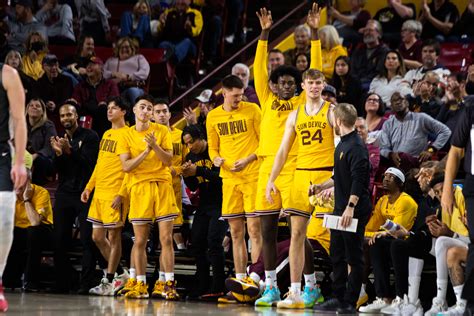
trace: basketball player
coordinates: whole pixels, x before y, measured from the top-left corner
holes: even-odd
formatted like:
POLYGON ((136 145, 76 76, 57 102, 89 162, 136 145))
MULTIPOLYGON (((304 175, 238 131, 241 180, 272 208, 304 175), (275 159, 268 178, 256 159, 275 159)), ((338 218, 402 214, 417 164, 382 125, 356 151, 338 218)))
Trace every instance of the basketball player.
POLYGON ((96 166, 90 179, 81 195, 81 202, 87 203, 93 190, 94 194, 89 210, 87 220, 93 224, 92 238, 106 260, 108 264, 106 277, 102 279, 100 284, 89 291, 90 294, 108 296, 112 296, 120 290, 128 279, 128 275, 119 264, 121 256, 121 234, 126 215, 122 208, 115 210, 112 206, 116 200, 121 201, 121 197, 117 195, 121 187, 124 177, 120 158, 116 151, 118 144, 127 132, 128 128, 125 124, 125 116, 129 107, 127 102, 122 97, 114 97, 108 101, 107 110, 107 117, 113 127, 104 133, 99 146, 99 153, 96 166))
POLYGON ((160 261, 162 262, 166 280, 163 297, 169 300, 179 299, 174 278, 174 254, 172 238, 173 220, 178 216, 178 210, 172 186, 171 177, 168 167, 171 166, 172 156, 172 147, 170 133, 166 127, 150 121, 152 116, 154 100, 150 95, 140 96, 133 108, 136 120, 136 125, 130 128, 126 134, 123 142, 119 143, 118 150, 122 164, 123 170, 129 174, 129 189, 130 205, 129 220, 132 224, 135 236, 135 240, 132 250, 132 261, 135 266, 137 277, 137 282, 134 288, 125 294, 125 298, 148 298, 146 279, 146 244, 149 236, 150 226, 155 220, 158 222, 159 236, 161 247, 160 261))
POLYGON ((15 209, 16 197, 15 191, 22 187, 26 182, 27 178, 27 174, 24 162, 24 157, 27 139, 26 123, 24 110, 25 108, 25 93, 17 71, 9 66, 0 63, 1 74, 0 83, 0 206, 2 210, 2 215, 0 218, 0 312, 6 312, 8 309, 8 303, 4 295, 3 288, 1 280, 13 239, 15 209), (14 140, 14 156, 12 159, 11 147, 9 142, 12 137, 14 140), (12 126, 9 125, 11 119, 12 126), (13 128, 12 132, 9 127, 13 128))
MULTIPOLYGON (((289 201, 285 211, 290 215, 291 227, 291 240, 289 256, 290 260, 290 270, 291 286, 289 294, 285 300, 278 302, 277 308, 305 308, 305 303, 301 295, 301 276, 305 257, 304 252, 308 220, 314 208, 309 204, 308 191, 310 184, 325 181, 331 177, 334 163, 334 158, 333 105, 321 99, 321 93, 325 85, 324 75, 319 70, 309 69, 303 73, 303 81, 302 86, 306 93, 306 102, 299 105, 295 111, 291 112, 286 123, 285 132, 279 149, 276 155, 272 171, 268 180, 266 191, 266 197, 269 203, 273 203, 273 197, 278 191, 275 181, 282 171, 294 142, 298 144, 296 167, 289 201)), ((307 283, 315 284, 315 279, 307 279, 307 283)))

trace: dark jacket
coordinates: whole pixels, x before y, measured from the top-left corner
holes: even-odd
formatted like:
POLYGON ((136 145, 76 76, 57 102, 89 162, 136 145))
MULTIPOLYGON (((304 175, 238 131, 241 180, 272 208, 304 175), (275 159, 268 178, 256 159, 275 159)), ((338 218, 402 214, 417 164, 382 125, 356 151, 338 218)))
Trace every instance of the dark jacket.
POLYGON ((54 158, 55 154, 50 144, 50 138, 57 135, 57 133, 54 125, 52 121, 47 121, 41 126, 33 130, 27 119, 28 136, 28 140, 27 147, 28 152, 32 154, 36 153, 47 158, 52 159, 54 158))
POLYGON ((337 96, 336 96, 338 103, 348 103, 354 105, 356 109, 359 117, 364 115, 364 110, 362 102, 362 97, 363 93, 360 80, 356 77, 348 73, 344 81, 337 75, 333 77, 330 83, 337 91, 337 96))
POLYGON ((378 69, 383 66, 384 60, 385 55, 389 48, 386 45, 382 44, 376 47, 368 57, 367 54, 367 48, 364 43, 357 48, 353 51, 351 58, 351 70, 353 75, 360 79, 362 86, 364 90, 368 90, 369 85, 372 80, 378 73, 378 69))

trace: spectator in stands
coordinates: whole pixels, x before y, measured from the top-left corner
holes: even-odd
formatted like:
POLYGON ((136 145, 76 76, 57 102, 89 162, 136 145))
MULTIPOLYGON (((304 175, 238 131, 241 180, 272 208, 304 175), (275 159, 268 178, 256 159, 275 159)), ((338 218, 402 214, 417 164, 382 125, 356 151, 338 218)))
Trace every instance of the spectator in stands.
POLYGON ((425 0, 422 6, 419 19, 423 25, 422 39, 435 39, 440 42, 444 42, 456 22, 459 18, 459 13, 456 5, 448 0, 432 0, 429 6, 425 0))
POLYGON ((86 70, 87 65, 91 56, 95 56, 95 45, 94 38, 90 36, 82 36, 78 42, 76 53, 72 60, 66 63, 67 64, 66 68, 68 72, 75 76, 76 79, 82 80, 82 76, 85 76, 87 71, 86 70))
POLYGON ((23 66, 22 57, 20 52, 14 50, 10 50, 6 56, 4 63, 16 69, 20 77, 23 87, 25 91, 25 100, 27 103, 31 99, 33 90, 33 79, 25 74, 23 71, 23 66))
POLYGON ((6 57, 9 52, 13 49, 9 43, 7 39, 10 37, 10 30, 8 25, 6 21, 0 21, 0 61, 5 60, 6 57))
POLYGON ((465 88, 465 92, 469 95, 474 95, 474 64, 471 64, 468 68, 466 81, 465 88))
POLYGON ((393 223, 402 227, 409 231, 413 226, 417 212, 418 206, 414 200, 404 190, 405 176, 403 172, 399 169, 391 167, 385 171, 383 181, 383 187, 387 193, 378 200, 373 212, 366 227, 365 234, 366 238, 369 238, 369 247, 371 261, 375 278, 376 300, 367 306, 360 307, 359 311, 365 313, 378 313, 384 308, 389 306, 391 294, 390 287, 390 263, 392 260, 390 251, 391 245, 395 239, 391 237, 387 230, 381 230, 381 226, 385 224, 387 220, 391 220, 393 223))
POLYGON ((109 97, 118 96, 119 94, 119 90, 117 85, 113 80, 103 78, 103 61, 97 57, 93 56, 89 58, 86 70, 86 76, 85 80, 78 84, 74 89, 72 97, 80 106, 80 115, 92 116, 92 128, 101 138, 105 131, 109 129, 111 125, 107 118, 107 106, 106 101, 109 97))
POLYGON ((353 74, 361 80, 362 87, 364 91, 367 91, 372 80, 377 74, 377 69, 380 69, 385 61, 384 58, 388 48, 381 42, 382 32, 381 26, 379 22, 374 20, 369 20, 363 30, 363 40, 364 44, 356 48, 353 52, 351 58, 351 67, 353 74))
POLYGON ((225 41, 230 44, 243 42, 244 38, 243 32, 239 28, 239 20, 243 14, 244 4, 243 0, 226 0, 226 6, 229 13, 228 15, 227 28, 227 33, 225 37, 225 41))
POLYGON ((209 157, 207 143, 201 129, 195 125, 191 125, 184 128, 182 135, 182 143, 189 148, 189 152, 186 156, 182 171, 185 183, 191 191, 199 191, 200 202, 194 215, 191 236, 191 249, 196 261, 196 269, 197 285, 191 296, 204 300, 217 298, 224 295, 225 289, 225 275, 224 271, 225 259, 222 243, 228 228, 227 222, 221 219, 222 195, 222 181, 219 175, 219 168, 214 166, 209 157), (212 279, 211 281, 209 270, 212 265, 212 279), (197 178, 201 177, 204 181, 197 178))
POLYGON ((198 102, 199 113, 199 117, 196 117, 196 113, 190 108, 184 108, 183 115, 186 121, 188 126, 191 125, 196 125, 200 128, 204 135, 207 135, 206 130, 206 119, 207 115, 211 110, 215 108, 218 103, 216 102, 217 98, 213 91, 211 89, 207 89, 202 91, 200 95, 195 98, 198 102))
POLYGON ((322 54, 322 71, 326 78, 326 80, 330 80, 332 77, 334 71, 335 61, 339 56, 347 56, 347 50, 342 45, 342 41, 339 36, 335 27, 331 25, 326 25, 318 29, 318 35, 321 42, 322 54))
MULTIPOLYGON (((450 100, 441 106, 440 110, 436 118, 439 121, 444 124, 453 132, 455 129, 463 111, 461 111, 465 108, 464 102, 459 102, 455 100, 450 100)), ((449 151, 450 144, 446 144, 449 145, 444 147, 449 151)))
POLYGON ((41 9, 35 15, 36 19, 47 27, 48 43, 55 45, 57 44, 62 45, 71 45, 75 44, 75 37, 73 27, 73 15, 71 7, 67 4, 58 4, 58 0, 47 0, 41 9))
POLYGON ((377 139, 387 118, 385 116, 386 108, 382 98, 378 94, 374 93, 369 93, 365 101, 364 108, 365 117, 368 127, 369 136, 377 139))
POLYGON ((474 19, 474 0, 470 0, 467 6, 460 19, 456 22, 451 30, 451 34, 448 39, 448 41, 453 42, 474 43, 474 25, 472 22, 474 19))
POLYGON ((46 104, 49 119, 53 121, 57 130, 63 134, 63 130, 59 120, 59 106, 72 96, 73 90, 73 84, 71 78, 59 72, 59 63, 56 55, 48 54, 43 58, 42 63, 44 73, 34 84, 34 95, 42 99, 46 104))
POLYGON ((366 3, 366 0, 350 0, 349 3, 351 8, 351 12, 344 12, 340 13, 334 6, 329 6, 329 13, 333 20, 333 24, 337 29, 339 34, 344 40, 344 45, 349 47, 355 45, 359 42, 361 38, 360 34, 360 30, 365 27, 371 16, 367 10, 362 10, 366 3))
POLYGON ((268 53, 268 63, 269 69, 268 74, 270 75, 273 70, 286 63, 286 58, 284 54, 278 49, 270 49, 268 53))
POLYGON ((8 20, 8 25, 10 29, 10 35, 8 39, 9 45, 14 49, 22 53, 24 53, 29 48, 24 46, 31 33, 35 32, 41 34, 42 38, 47 38, 47 30, 44 24, 38 21, 34 16, 32 11, 33 5, 33 0, 17 0, 15 6, 15 20, 12 21, 8 20))
POLYGON ((173 64, 176 65, 182 62, 189 56, 195 57, 197 53, 197 47, 194 39, 200 35, 203 24, 202 14, 197 10, 190 7, 191 0, 176 0, 175 5, 171 8, 165 11, 160 17, 160 23, 158 26, 158 31, 160 35, 160 42, 159 47, 167 50, 166 55, 167 59, 173 64))
POLYGON ((27 154, 25 156, 27 171, 28 179, 25 185, 17 190, 17 197, 15 209, 15 223, 13 243, 7 262, 3 277, 3 284, 8 287, 21 287, 21 279, 23 274, 23 290, 27 292, 36 292, 40 290, 41 264, 41 252, 46 249, 51 250, 49 246, 52 242, 53 218, 53 213, 49 193, 45 188, 31 183, 31 156, 27 154))
POLYGON ((38 80, 44 73, 42 65, 42 61, 48 51, 47 44, 44 37, 40 33, 36 32, 32 32, 28 37, 27 41, 25 42, 26 46, 26 50, 25 54, 22 59, 23 63, 23 69, 24 73, 33 79, 38 80))
POLYGON ((310 31, 308 26, 301 24, 296 27, 294 31, 294 38, 295 48, 289 49, 284 52, 284 56, 285 64, 295 66, 296 57, 299 53, 303 53, 309 55, 310 53, 310 31))
POLYGON ((465 75, 461 73, 457 74, 451 74, 447 79, 447 84, 444 90, 444 96, 442 97, 442 101, 445 102, 452 100, 457 100, 455 101, 461 102, 463 98, 467 96, 465 89, 465 75))
POLYGON ((369 91, 376 93, 380 96, 389 109, 390 107, 390 99, 394 92, 398 92, 403 96, 411 95, 413 92, 408 82, 406 82, 404 78, 406 71, 404 61, 400 54, 397 50, 390 50, 385 55, 384 59, 385 61, 383 66, 379 70, 378 75, 374 78, 370 84, 369 91))
MULTIPOLYGON (((242 81, 244 85, 244 101, 251 102, 258 104, 259 104, 259 100, 256 93, 254 88, 253 87, 249 85, 250 70, 247 65, 240 63, 236 63, 232 68, 231 74, 236 76, 239 77, 242 81)), ((218 99, 217 103, 219 104, 223 103, 223 96, 222 98, 218 99)))
POLYGON ((441 82, 445 84, 447 76, 451 73, 449 70, 442 67, 442 65, 438 64, 439 54, 440 56, 441 48, 439 42, 429 39, 422 42, 422 66, 418 68, 408 71, 405 76, 405 80, 411 85, 418 81, 422 79, 424 75, 427 71, 432 71, 436 73, 439 77, 441 82))
POLYGON ((422 112, 427 114, 434 118, 436 118, 443 104, 441 100, 437 95, 437 91, 439 83, 439 76, 435 73, 429 70, 425 75, 422 81, 417 82, 414 86, 414 96, 408 96, 408 100, 410 105, 410 110, 414 112, 422 112))
POLYGON ((33 163, 32 183, 39 185, 44 185, 49 181, 53 179, 54 170, 53 165, 54 152, 51 147, 50 141, 51 137, 57 136, 57 133, 54 124, 48 119, 46 106, 42 99, 34 98, 27 104, 26 111, 28 137, 27 150, 32 155, 33 163))
POLYGON ((145 93, 144 89, 146 85, 146 81, 150 72, 150 65, 144 56, 138 53, 138 42, 130 37, 125 37, 118 40, 114 48, 114 56, 109 58, 106 62, 103 68, 103 76, 106 80, 111 79, 117 84, 121 93, 126 97, 130 104, 134 104, 137 97, 141 96, 145 93))
POLYGON ((444 146, 451 136, 451 132, 448 127, 432 118, 424 113, 415 113, 410 111, 408 101, 396 91, 391 98, 392 109, 394 113, 384 124, 380 136, 380 142, 381 156, 387 159, 386 163, 406 171, 419 166, 419 163, 430 160, 433 154, 444 146), (430 134, 435 136, 434 141, 428 145, 428 138, 430 134))
POLYGON ((392 48, 397 48, 400 42, 400 30, 404 21, 410 19, 416 19, 416 8, 414 4, 402 4, 402 0, 387 0, 387 6, 377 11, 373 19, 378 21, 381 24, 383 32, 383 41, 388 44, 392 48))
POLYGON ((87 294, 90 288, 95 286, 94 274, 96 265, 94 252, 96 248, 92 239, 92 224, 87 221, 88 205, 81 202, 80 197, 93 171, 97 158, 99 146, 99 136, 92 130, 80 127, 78 123, 78 114, 74 105, 64 103, 59 110, 61 123, 66 131, 65 137, 57 137, 51 138, 51 144, 56 156, 54 161, 58 175, 59 180, 53 212, 55 253, 56 283, 56 289, 61 292, 66 292, 70 290, 71 271, 72 269, 67 252, 70 250, 73 225, 77 216, 79 223, 80 237, 83 248, 82 267, 79 294, 87 294))
POLYGON ((103 0, 97 0, 93 1, 85 0, 75 0, 75 4, 77 9, 80 26, 80 34, 93 37, 95 42, 99 46, 106 46, 106 44, 111 42, 111 37, 110 28, 108 20, 111 16, 110 13, 106 7, 103 0))
POLYGON ((331 80, 329 83, 336 89, 337 93, 336 99, 338 103, 348 103, 354 105, 357 111, 359 116, 362 116, 364 112, 361 102, 362 102, 362 93, 361 84, 358 78, 352 74, 350 64, 350 58, 346 56, 340 56, 335 60, 334 72, 331 80))
POLYGON ((296 68, 302 73, 309 68, 310 62, 310 56, 304 53, 298 53, 297 55, 294 63, 296 68))
POLYGON ((380 162, 380 148, 374 143, 376 139, 368 137, 368 128, 367 121, 362 117, 358 117, 355 123, 355 127, 357 132, 364 142, 366 144, 369 155, 369 159, 371 167, 370 172, 369 192, 372 193, 375 179, 375 175, 376 175, 379 168, 380 162))
POLYGON ((338 104, 337 99, 337 93, 336 89, 332 86, 328 84, 326 84, 321 93, 321 95, 322 99, 331 103, 332 104, 336 105, 338 104))
POLYGON ((422 42, 420 38, 422 30, 422 24, 418 21, 412 20, 408 20, 403 23, 401 30, 401 42, 398 48, 399 51, 404 60, 407 69, 414 69, 418 68, 422 66, 422 42))
POLYGON ((123 13, 121 18, 120 25, 120 37, 129 37, 138 39, 139 42, 142 47, 152 47, 153 43, 152 42, 150 25, 150 21, 151 9, 149 4, 147 0, 138 0, 134 6, 132 11, 127 11, 123 13))

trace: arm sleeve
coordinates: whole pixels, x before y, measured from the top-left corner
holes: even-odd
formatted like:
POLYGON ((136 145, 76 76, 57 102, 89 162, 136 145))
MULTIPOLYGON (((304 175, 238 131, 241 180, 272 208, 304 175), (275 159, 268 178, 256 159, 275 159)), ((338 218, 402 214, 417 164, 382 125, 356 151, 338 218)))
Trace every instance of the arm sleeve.
POLYGON ((379 137, 380 143, 380 155, 386 158, 388 158, 389 154, 393 150, 391 142, 389 136, 389 130, 392 124, 388 121, 386 121, 383 126, 379 137))
POLYGON ((211 161, 213 161, 216 157, 220 156, 219 149, 219 136, 217 132, 214 128, 212 124, 212 119, 208 116, 206 122, 206 126, 208 142, 209 154, 211 161))
POLYGON ((360 147, 355 147, 355 145, 352 149, 348 158, 350 163, 350 169, 352 182, 351 185, 351 193, 349 194, 359 197, 362 195, 369 182, 370 174, 370 164, 367 149, 360 147))
POLYGON ((441 149, 448 141, 451 135, 451 132, 447 126, 440 122, 430 117, 429 115, 422 113, 423 125, 425 129, 432 133, 436 135, 436 138, 432 145, 434 147, 437 149, 441 149))
POLYGON ((110 57, 112 58, 108 58, 105 63, 103 69, 103 77, 106 79, 111 79, 113 70, 112 69, 112 64, 111 60, 116 58, 114 57, 110 57))
POLYGON ((219 181, 220 177, 219 176, 219 168, 215 167, 214 167, 210 169, 206 167, 202 166, 198 166, 196 172, 196 176, 202 176, 203 178, 208 180, 212 182, 213 181, 219 181))
POLYGON ((199 36, 199 35, 201 32, 203 25, 203 18, 201 12, 197 11, 198 10, 193 10, 195 14, 194 22, 194 26, 192 26, 192 36, 195 37, 199 36))
POLYGON ((254 117, 254 121, 253 119, 254 125, 254 129, 257 136, 258 140, 260 139, 260 128, 261 120, 262 116, 260 108, 255 104, 254 105, 254 113, 255 111, 254 117))
POLYGON ((90 191, 91 191, 95 188, 96 182, 96 174, 97 164, 85 188, 86 189, 90 191))
POLYGON ((321 41, 319 40, 312 40, 311 42, 310 57, 310 68, 322 71, 322 60, 321 41))
POLYGON ((384 223, 384 219, 381 213, 381 211, 382 203, 385 197, 381 197, 377 202, 374 210, 366 226, 365 232, 365 236, 367 237, 371 237, 373 236, 375 232, 379 231, 380 227, 384 223))
POLYGON ((397 205, 397 209, 393 221, 398 224, 409 230, 413 227, 414 222, 417 212, 418 206, 409 196, 404 196, 403 200, 397 205))
POLYGON ((140 54, 137 57, 138 67, 138 71, 133 74, 133 78, 136 80, 145 80, 148 78, 150 71, 150 66, 148 62, 144 56, 140 54))
POLYGON ((61 9, 60 15, 61 23, 61 34, 67 34, 73 29, 72 25, 73 21, 73 15, 71 7, 67 4, 64 4, 61 9))
POLYGON ((57 133, 55 128, 53 124, 50 124, 46 129, 44 136, 45 142, 43 148, 38 151, 37 153, 45 157, 52 158, 56 155, 55 154, 51 146, 50 141, 49 141, 51 137, 56 136, 57 136, 57 133))
POLYGON ((268 81, 269 79, 268 72, 267 57, 268 43, 267 41, 259 40, 257 46, 255 58, 253 66, 254 74, 254 81, 256 93, 262 107, 266 105, 266 100, 270 97, 271 93, 268 81))

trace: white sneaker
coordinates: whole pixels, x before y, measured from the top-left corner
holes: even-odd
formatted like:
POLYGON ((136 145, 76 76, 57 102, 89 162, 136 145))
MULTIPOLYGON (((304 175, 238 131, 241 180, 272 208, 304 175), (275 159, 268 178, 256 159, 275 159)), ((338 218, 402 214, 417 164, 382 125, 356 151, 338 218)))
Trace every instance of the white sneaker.
POLYGON ((383 309, 391 305, 389 304, 387 304, 382 298, 378 298, 378 296, 371 304, 364 306, 363 306, 359 308, 359 312, 364 313, 378 313, 383 309))
POLYGON ((113 286, 108 280, 107 278, 102 278, 101 283, 97 286, 89 290, 89 294, 103 296, 112 296, 114 295, 113 286))
POLYGON ((443 315, 461 316, 464 314, 466 307, 466 306, 465 302, 457 302, 456 305, 453 306, 449 308, 446 312, 440 314, 443 315))
POLYGON ((414 303, 410 303, 407 296, 405 295, 404 301, 405 301, 400 308, 400 312, 396 315, 407 316, 423 316, 423 309, 421 305, 421 303, 419 299, 414 303))
POLYGON ((382 314, 395 315, 399 313, 401 305, 404 303, 404 300, 401 298, 397 296, 392 302, 391 305, 380 310, 380 311, 382 314))
POLYGON ((446 311, 447 309, 447 304, 445 300, 441 300, 436 297, 434 297, 432 302, 432 306, 425 314, 425 316, 435 316, 439 313, 442 313, 446 311))
POLYGON ((113 280, 112 284, 113 284, 114 295, 116 295, 125 285, 130 277, 128 272, 125 268, 124 271, 121 275, 116 275, 113 280))
POLYGON ((288 296, 283 300, 278 302, 277 304, 277 308, 282 309, 305 309, 305 305, 301 295, 294 293, 290 291, 289 293, 288 291, 288 296))

